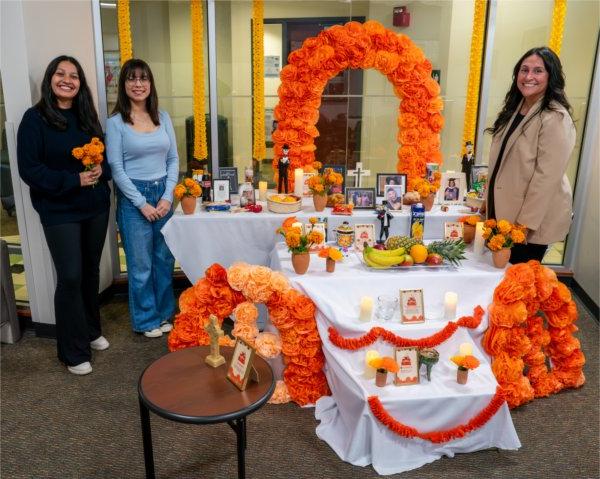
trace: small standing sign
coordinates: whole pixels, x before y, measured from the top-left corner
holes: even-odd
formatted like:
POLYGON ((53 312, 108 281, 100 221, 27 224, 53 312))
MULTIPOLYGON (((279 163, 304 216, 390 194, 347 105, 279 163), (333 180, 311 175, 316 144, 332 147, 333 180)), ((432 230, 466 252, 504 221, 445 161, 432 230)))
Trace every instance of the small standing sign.
MULTIPOLYGON (((241 339, 237 338, 232 358, 227 374, 227 379, 242 391, 246 389, 248 380, 254 369, 252 365, 254 359, 255 351, 251 346, 241 339)), ((257 376, 255 372, 254 374, 257 381, 257 376)))
POLYGON ((420 323, 425 322, 424 314, 423 289, 415 289, 413 290, 400 290, 400 300, 401 322, 405 324, 420 323))
POLYGON ((414 347, 407 347, 405 348, 396 348, 395 353, 395 359, 398 365, 399 369, 396 375, 394 382, 397 386, 419 384, 419 365, 418 348, 414 347))
POLYGON ((444 238, 447 240, 457 241, 463 238, 463 223, 459 222, 445 222, 445 233, 444 238))
POLYGON ((362 252, 364 249, 364 243, 366 242, 369 246, 373 246, 375 242, 375 237, 374 226, 373 222, 368 224, 358 224, 354 225, 355 239, 354 247, 356 251, 362 252))

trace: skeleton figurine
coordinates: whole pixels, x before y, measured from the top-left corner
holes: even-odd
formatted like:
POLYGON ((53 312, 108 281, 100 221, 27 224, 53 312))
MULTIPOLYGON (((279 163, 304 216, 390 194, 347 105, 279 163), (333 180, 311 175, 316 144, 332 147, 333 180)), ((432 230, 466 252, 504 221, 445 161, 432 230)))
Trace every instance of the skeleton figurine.
POLYGON ((278 161, 278 175, 279 179, 278 184, 278 193, 288 193, 288 172, 290 164, 288 155, 289 153, 289 146, 286 144, 284 144, 282 149, 283 153, 282 157, 278 161))
POLYGON ((388 208, 387 201, 383 201, 382 205, 378 205, 376 209, 377 217, 380 221, 381 226, 380 230, 380 234, 378 242, 379 244, 383 244, 387 240, 389 236, 389 231, 390 223, 393 217, 388 208), (385 236, 385 239, 382 238, 385 236))

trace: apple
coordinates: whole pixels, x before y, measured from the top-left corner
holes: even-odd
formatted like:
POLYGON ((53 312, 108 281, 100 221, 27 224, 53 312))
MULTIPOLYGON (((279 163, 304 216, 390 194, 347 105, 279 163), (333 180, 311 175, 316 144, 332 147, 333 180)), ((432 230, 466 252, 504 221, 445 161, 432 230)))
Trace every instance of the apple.
POLYGON ((377 243, 372 247, 375 249, 381 250, 385 250, 386 249, 384 244, 382 243, 377 243))
POLYGON ((431 265, 440 265, 444 262, 442 256, 436 253, 432 253, 427 256, 427 257, 425 261, 426 264, 431 265))
POLYGON ((409 267, 414 265, 414 259, 408 254, 407 253, 404 257, 404 262, 400 264, 402 265, 400 266, 409 266, 409 267))

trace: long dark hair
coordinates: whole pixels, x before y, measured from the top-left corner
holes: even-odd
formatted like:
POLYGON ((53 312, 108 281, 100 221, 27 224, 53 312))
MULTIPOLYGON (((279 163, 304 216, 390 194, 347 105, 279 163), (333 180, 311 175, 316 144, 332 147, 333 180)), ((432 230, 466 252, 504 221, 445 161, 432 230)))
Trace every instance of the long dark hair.
POLYGON ((63 131, 67 129, 67 121, 60 110, 56 96, 52 89, 51 80, 57 69, 59 64, 64 61, 71 63, 75 66, 78 74, 80 85, 78 93, 74 98, 72 104, 79 121, 79 127, 84 131, 96 136, 102 136, 102 130, 94 104, 90 90, 86 80, 84 72, 80 64, 75 58, 65 55, 61 55, 52 60, 46 69, 41 86, 41 98, 35 106, 39 111, 46 122, 54 128, 63 131))
POLYGON ((158 108, 158 97, 154 82, 152 72, 148 64, 142 60, 138 59, 130 59, 123 64, 119 77, 117 101, 112 114, 120 113, 124 122, 132 124, 131 115, 131 101, 126 92, 125 85, 127 79, 132 78, 138 73, 148 78, 150 82, 150 93, 146 100, 146 109, 151 119, 156 127, 160 124, 158 108))
POLYGON ((525 59, 532 55, 537 55, 543 60, 544 66, 548 74, 548 84, 540 107, 530 119, 535 115, 547 109, 554 109, 550 103, 554 101, 560 104, 571 114, 572 109, 567 99, 564 91, 565 85, 565 79, 560 60, 558 56, 550 49, 546 46, 533 48, 528 51, 519 59, 514 68, 512 84, 505 98, 503 107, 495 121, 493 127, 488 128, 484 131, 494 134, 498 133, 507 125, 515 111, 518 107, 523 97, 517 86, 517 80, 521 65, 525 59))

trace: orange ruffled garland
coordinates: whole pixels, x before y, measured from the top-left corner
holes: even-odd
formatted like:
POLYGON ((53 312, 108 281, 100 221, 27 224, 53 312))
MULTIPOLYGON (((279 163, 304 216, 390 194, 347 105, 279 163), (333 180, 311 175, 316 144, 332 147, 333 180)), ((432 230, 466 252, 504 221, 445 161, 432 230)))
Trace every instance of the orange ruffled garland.
MULTIPOLYGON (((314 171, 315 139, 320 134, 315 125, 318 121, 322 93, 328 81, 340 72, 349 68, 376 69, 386 76, 393 86, 395 95, 402 100, 399 109, 397 138, 399 143, 397 170, 408 175, 409 191, 414 180, 425 176, 427 162, 442 163, 440 132, 445 122, 442 115, 443 101, 440 95, 440 85, 431 78, 432 66, 423 53, 406 35, 395 33, 376 21, 368 21, 363 24, 352 21, 342 25, 337 25, 322 31, 317 36, 306 39, 301 48, 294 51, 288 56, 288 63, 280 73, 281 84, 278 90, 279 102, 274 111, 278 126, 272 137, 274 141, 273 169, 277 172, 277 161, 281 156, 284 143, 290 147, 289 156, 291 169, 304 168, 306 172, 314 171)), ((294 177, 288 180, 292 189, 294 177)))
POLYGON ((585 360, 579 341, 572 335, 578 328, 573 324, 577 317, 576 306, 567 287, 559 282, 554 272, 535 260, 527 263, 515 265, 507 270, 505 277, 495 290, 493 303, 489 307, 490 325, 483 338, 483 348, 493 357, 492 369, 505 395, 509 406, 513 408, 539 397, 544 397, 566 388, 581 387, 586 381, 582 370, 585 360), (546 363, 547 355, 551 361, 552 369, 548 370, 546 363), (529 371, 524 375, 525 367, 529 371))
POLYGON ((500 387, 498 387, 494 396, 488 405, 469 421, 469 422, 444 431, 435 431, 424 433, 412 427, 406 425, 398 421, 388 413, 377 396, 372 396, 367 399, 371 410, 374 416, 391 431, 400 436, 411 439, 418 438, 435 443, 444 443, 453 440, 460 439, 473 431, 482 427, 496 414, 505 401, 500 387))
POLYGON ((419 339, 410 339, 399 336, 381 327, 374 327, 366 334, 356 338, 343 338, 335 327, 329 327, 329 340, 336 346, 342 349, 351 350, 357 350, 368 346, 372 344, 380 338, 389 343, 397 347, 407 347, 430 348, 437 346, 451 337, 459 327, 464 327, 472 329, 477 328, 481 322, 484 312, 482 306, 477 306, 474 310, 473 316, 466 316, 462 317, 456 322, 450 322, 440 331, 428 337, 419 339))

